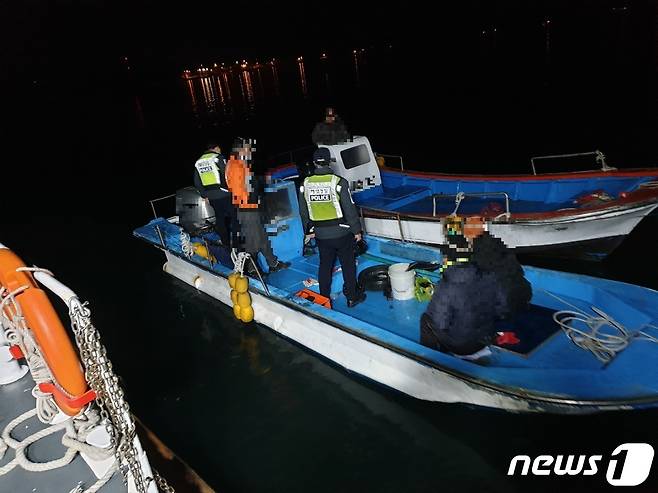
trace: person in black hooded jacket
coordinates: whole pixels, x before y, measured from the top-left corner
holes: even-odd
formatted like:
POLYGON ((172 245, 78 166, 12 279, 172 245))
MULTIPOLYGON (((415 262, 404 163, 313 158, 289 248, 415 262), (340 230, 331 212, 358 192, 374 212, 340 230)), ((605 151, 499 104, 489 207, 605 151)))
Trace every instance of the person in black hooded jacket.
POLYGON ((518 312, 526 309, 532 297, 532 291, 530 283, 525 279, 523 269, 513 252, 502 241, 485 230, 485 220, 480 217, 469 217, 465 219, 464 230, 464 235, 471 246, 472 252, 471 261, 484 271, 488 271, 496 273, 506 293, 510 312, 506 318, 513 318, 518 312))
MULTIPOLYGON (((495 323, 508 313, 507 298, 496 273, 484 271, 470 260, 471 253, 466 247, 460 253, 454 248, 449 248, 444 258, 444 266, 441 280, 436 287, 428 308, 421 318, 421 330, 420 341, 423 345, 459 355, 468 355, 476 352, 492 342, 496 334, 495 323)), ((466 241, 463 236, 459 239, 466 245, 466 241)), ((453 237, 452 241, 460 241, 453 237)))
POLYGON ((423 345, 459 355, 471 354, 492 343, 496 335, 496 323, 501 320, 512 320, 516 314, 527 306, 532 294, 530 285, 523 275, 523 270, 513 253, 509 251, 501 241, 484 231, 484 220, 470 218, 464 223, 458 218, 452 218, 446 225, 447 244, 444 250, 444 263, 442 278, 436 288, 427 310, 421 318, 420 330, 420 341, 423 345))
POLYGON ((336 113, 334 109, 329 107, 325 112, 325 119, 315 125, 312 134, 312 140, 314 144, 331 145, 342 144, 350 140, 350 135, 344 123, 336 113))

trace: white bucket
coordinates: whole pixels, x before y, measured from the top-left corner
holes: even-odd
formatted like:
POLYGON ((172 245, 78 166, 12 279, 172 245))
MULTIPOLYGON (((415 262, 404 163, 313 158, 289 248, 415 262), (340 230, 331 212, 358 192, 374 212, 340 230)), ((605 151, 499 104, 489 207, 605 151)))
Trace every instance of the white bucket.
POLYGON ((392 291, 393 298, 397 300, 408 300, 414 298, 415 284, 415 270, 407 271, 410 263, 398 263, 390 266, 388 270, 392 291))

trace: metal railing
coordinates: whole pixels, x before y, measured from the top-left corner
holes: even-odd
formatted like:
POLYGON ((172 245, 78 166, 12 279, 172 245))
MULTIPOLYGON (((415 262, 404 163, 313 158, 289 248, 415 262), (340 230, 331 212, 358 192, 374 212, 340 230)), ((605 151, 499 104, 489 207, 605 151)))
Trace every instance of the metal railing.
POLYGON ((404 167, 403 158, 401 155, 394 155, 379 153, 375 153, 375 156, 378 157, 380 156, 386 158, 391 158, 398 159, 400 164, 400 167, 401 171, 404 171, 404 167))
POLYGON ((455 208, 451 215, 456 215, 463 199, 467 197, 479 197, 495 195, 499 195, 505 197, 505 202, 506 212, 496 216, 495 220, 503 216, 509 219, 511 215, 510 210, 509 201, 510 201, 508 193, 504 192, 473 192, 471 193, 459 192, 456 194, 434 194, 431 196, 433 205, 432 213, 433 217, 436 217, 436 202, 437 198, 442 198, 455 197, 455 208))
MULTIPOLYGON (((164 200, 176 197, 176 194, 169 194, 169 195, 149 200, 150 205, 155 219, 159 218, 158 217, 155 206, 156 203, 164 200)), ((166 249, 166 244, 161 230, 159 225, 156 225, 155 228, 159 238, 162 247, 166 249)))
POLYGON ((155 219, 159 218, 158 217, 155 206, 155 203, 158 202, 171 198, 176 197, 176 193, 165 196, 149 200, 150 205, 155 219))
POLYGON ((618 169, 607 165, 605 156, 600 150, 595 150, 595 151, 580 153, 563 154, 555 155, 537 156, 531 158, 531 163, 533 174, 537 175, 535 163, 536 160, 552 159, 559 158, 566 158, 588 156, 595 156, 595 160, 601 167, 601 171, 612 171, 618 169))

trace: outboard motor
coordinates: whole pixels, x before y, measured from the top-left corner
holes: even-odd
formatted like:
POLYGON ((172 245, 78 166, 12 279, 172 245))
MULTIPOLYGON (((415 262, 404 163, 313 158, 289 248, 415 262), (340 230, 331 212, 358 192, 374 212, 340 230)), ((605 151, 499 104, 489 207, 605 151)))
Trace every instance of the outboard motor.
POLYGON ((196 234, 210 230, 213 228, 215 221, 215 213, 211 205, 203 199, 198 191, 193 187, 186 187, 176 192, 176 213, 179 218, 179 225, 184 228, 187 232, 196 234))
POLYGON ((320 145, 319 147, 327 147, 335 161, 331 163, 331 167, 335 174, 344 178, 349 182, 351 192, 356 193, 381 185, 382 182, 379 168, 369 142, 367 138, 363 136, 354 136, 353 140, 347 142, 335 145, 320 145))

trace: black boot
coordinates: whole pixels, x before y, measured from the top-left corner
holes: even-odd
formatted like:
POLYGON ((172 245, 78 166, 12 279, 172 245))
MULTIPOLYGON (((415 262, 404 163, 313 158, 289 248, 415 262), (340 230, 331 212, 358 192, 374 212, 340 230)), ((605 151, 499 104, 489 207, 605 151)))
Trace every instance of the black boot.
POLYGON ((357 294, 355 298, 347 301, 347 305, 350 309, 362 302, 366 299, 366 293, 364 292, 357 292, 357 294))
POLYGON ((281 270, 289 268, 291 264, 289 262, 277 261, 274 265, 269 267, 269 273, 272 273, 277 272, 281 270))

